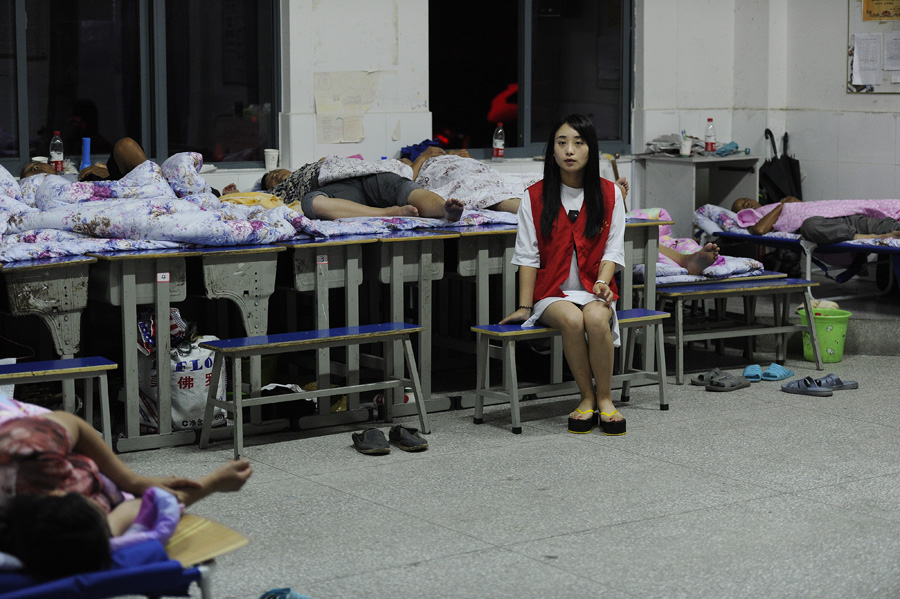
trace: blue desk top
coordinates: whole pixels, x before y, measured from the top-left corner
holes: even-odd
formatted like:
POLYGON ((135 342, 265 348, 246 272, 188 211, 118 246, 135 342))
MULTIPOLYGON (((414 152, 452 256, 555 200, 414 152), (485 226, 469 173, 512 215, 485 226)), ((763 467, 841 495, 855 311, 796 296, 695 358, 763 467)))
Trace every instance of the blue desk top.
POLYGON ((42 259, 24 260, 6 263, 0 263, 0 270, 9 272, 10 271, 22 269, 37 269, 69 266, 81 264, 90 264, 96 262, 96 258, 88 256, 61 256, 63 257, 46 258, 42 259))
POLYGON ((158 249, 106 252, 89 252, 85 255, 91 256, 104 261, 110 261, 134 259, 151 259, 155 258, 196 256, 202 253, 197 249, 176 248, 174 249, 158 249))
POLYGON ((633 226, 653 226, 670 225, 675 224, 675 221, 671 220, 650 219, 638 218, 626 218, 625 223, 626 227, 633 226))
MULTIPOLYGON (((756 235, 744 233, 721 231, 714 234, 720 238, 739 241, 743 241, 765 246, 792 249, 800 249, 801 238, 791 238, 775 237, 764 235, 756 235)), ((900 254, 900 248, 875 244, 840 242, 831 244, 817 244, 813 251, 827 253, 862 252, 890 254, 900 254)))
POLYGON ((216 254, 244 254, 281 252, 287 250, 286 246, 271 244, 265 245, 249 245, 227 246, 213 246, 196 248, 195 251, 201 255, 216 254))
POLYGON ((297 239, 297 238, 287 241, 279 242, 279 245, 290 248, 302 248, 343 245, 373 243, 379 241, 381 235, 373 234, 366 234, 362 235, 345 235, 326 237, 312 237, 297 239))
POLYGON ((748 292, 756 290, 764 290, 793 289, 819 286, 818 282, 804 279, 787 278, 761 279, 731 279, 727 281, 708 283, 678 285, 662 287, 657 289, 657 295, 666 296, 696 293, 731 292, 748 292))
POLYGON ((504 223, 499 223, 495 224, 473 225, 454 227, 443 227, 439 230, 457 234, 461 236, 482 235, 508 235, 517 232, 517 225, 504 223))
POLYGON ((382 242, 404 241, 422 239, 449 239, 459 237, 461 233, 453 231, 438 229, 413 229, 411 230, 400 230, 382 234, 378 236, 378 240, 382 242))
POLYGON ((213 340, 202 342, 201 346, 214 348, 225 351, 272 345, 299 344, 322 340, 374 336, 385 334, 402 334, 422 331, 421 325, 399 322, 377 324, 283 333, 240 338, 213 340))

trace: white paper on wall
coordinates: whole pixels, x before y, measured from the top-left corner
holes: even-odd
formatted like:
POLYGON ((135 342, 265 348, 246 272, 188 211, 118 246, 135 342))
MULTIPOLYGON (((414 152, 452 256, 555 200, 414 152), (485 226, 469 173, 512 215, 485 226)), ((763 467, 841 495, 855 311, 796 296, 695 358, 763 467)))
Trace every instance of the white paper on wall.
POLYGON ((380 71, 332 71, 315 73, 315 100, 317 119, 317 142, 322 144, 327 143, 354 143, 364 140, 363 116, 369 109, 375 97, 380 71))

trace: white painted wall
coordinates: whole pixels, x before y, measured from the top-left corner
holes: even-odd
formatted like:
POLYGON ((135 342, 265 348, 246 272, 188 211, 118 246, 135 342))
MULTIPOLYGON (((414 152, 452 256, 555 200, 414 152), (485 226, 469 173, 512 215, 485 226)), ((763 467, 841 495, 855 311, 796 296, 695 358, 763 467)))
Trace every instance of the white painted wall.
POLYGON ((900 94, 849 94, 845 92, 848 0, 638 0, 636 26, 637 43, 636 90, 634 134, 636 152, 655 136, 684 130, 700 136, 706 116, 714 117, 719 141, 735 141, 766 159, 770 154, 762 136, 768 126, 779 139, 786 129, 790 136, 790 153, 800 161, 805 199, 900 198, 900 148, 897 113, 900 109, 900 94))
POLYGON ((428 12, 425 0, 286 0, 282 4, 282 59, 283 111, 280 116, 281 167, 293 169, 328 154, 347 155, 361 154, 368 159, 378 159, 383 156, 399 157, 399 148, 431 137, 431 116, 428 110, 428 12), (339 144, 319 144, 316 139, 316 116, 314 94, 314 73, 326 71, 361 71, 379 71, 379 82, 374 102, 363 119, 365 139, 359 143, 339 144))

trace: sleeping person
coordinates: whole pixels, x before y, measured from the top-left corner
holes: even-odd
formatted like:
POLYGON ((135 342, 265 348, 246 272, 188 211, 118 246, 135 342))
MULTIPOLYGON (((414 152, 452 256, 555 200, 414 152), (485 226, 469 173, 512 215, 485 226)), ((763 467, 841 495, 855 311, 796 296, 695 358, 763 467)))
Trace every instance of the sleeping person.
MULTIPOLYGON (((456 198, 447 199, 427 189, 410 179, 385 169, 379 169, 377 164, 351 159, 340 159, 336 157, 328 157, 315 163, 306 164, 292 172, 286 169, 278 169, 264 174, 261 183, 262 190, 278 197, 286 204, 296 204, 307 218, 329 220, 353 217, 383 217, 387 216, 441 218, 454 222, 459 220, 465 206, 456 198), (331 169, 329 178, 320 178, 322 169, 331 169), (345 176, 336 173, 338 166, 345 168, 345 176)), ((222 191, 232 191, 231 185, 222 191)))
POLYGON ((238 491, 253 473, 247 460, 229 461, 197 480, 181 477, 150 477, 136 474, 120 460, 92 427, 76 415, 60 411, 53 412, 41 407, 0 397, 0 551, 19 559, 31 574, 41 578, 54 578, 103 568, 109 562, 111 538, 121 536, 145 512, 140 499, 153 494, 147 491, 160 489, 185 507, 213 493, 238 491))
POLYGON ((900 200, 832 200, 805 202, 790 196, 775 204, 764 206, 749 198, 739 198, 732 204, 732 211, 737 214, 737 223, 755 235, 764 235, 772 231, 798 233, 804 238, 817 243, 833 243, 861 239, 890 238, 900 239, 900 200))
MULTIPOLYGON (((106 164, 92 164, 79 172, 78 181, 115 180, 120 179, 136 167, 148 159, 140 145, 133 139, 129 137, 121 138, 114 146, 110 158, 106 164)), ((20 173, 20 179, 24 179, 30 176, 40 174, 57 174, 50 164, 32 161, 24 166, 20 173)))
MULTIPOLYGON (((438 146, 430 146, 411 158, 400 158, 413 169, 412 179, 427 189, 444 197, 458 198, 468 210, 496 210, 516 214, 526 186, 512 180, 486 163, 471 157, 466 149, 446 151, 438 146)), ((628 181, 623 177, 615 181, 625 199, 629 189, 628 181)), ((541 178, 536 174, 535 180, 541 178)))
POLYGON ((440 147, 433 146, 426 149, 413 160, 402 157, 401 161, 413 168, 413 180, 425 188, 444 197, 458 198, 468 210, 496 210, 517 213, 520 200, 524 191, 524 186, 504 178, 502 174, 481 161, 471 158, 466 150, 452 150, 448 152, 440 147))

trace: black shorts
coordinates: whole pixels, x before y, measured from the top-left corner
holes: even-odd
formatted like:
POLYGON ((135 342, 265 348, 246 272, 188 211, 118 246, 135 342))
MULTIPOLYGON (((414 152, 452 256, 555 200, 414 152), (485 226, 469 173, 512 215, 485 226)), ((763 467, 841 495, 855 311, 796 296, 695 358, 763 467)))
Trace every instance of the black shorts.
POLYGON ((345 179, 329 183, 305 194, 301 201, 301 207, 304 215, 311 219, 317 218, 312 205, 314 197, 321 195, 328 197, 345 199, 363 205, 381 208, 407 205, 409 196, 415 189, 421 189, 420 185, 411 180, 392 173, 379 173, 345 179))

